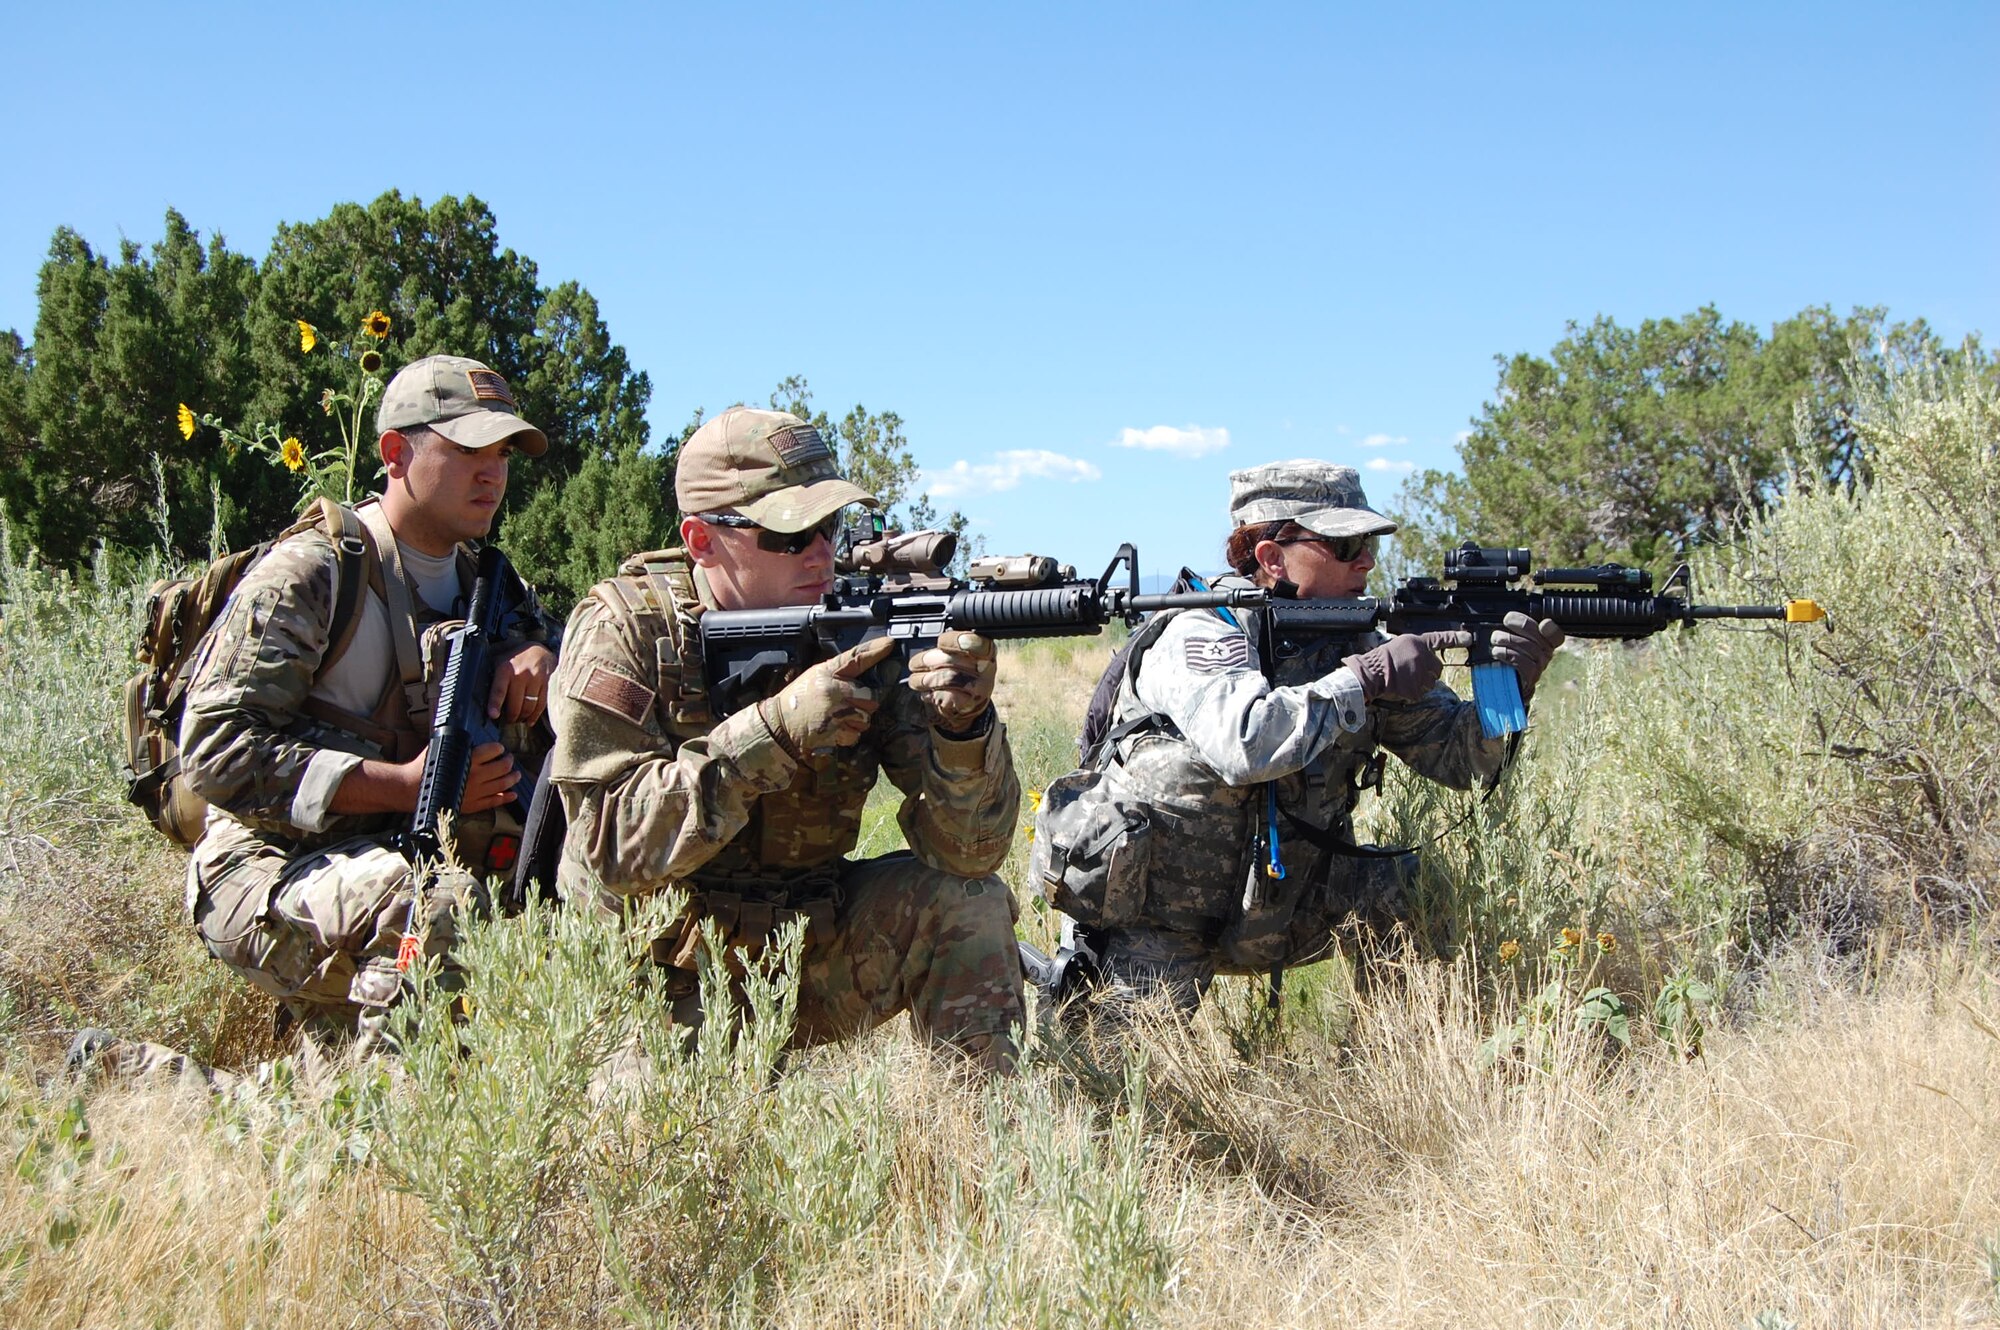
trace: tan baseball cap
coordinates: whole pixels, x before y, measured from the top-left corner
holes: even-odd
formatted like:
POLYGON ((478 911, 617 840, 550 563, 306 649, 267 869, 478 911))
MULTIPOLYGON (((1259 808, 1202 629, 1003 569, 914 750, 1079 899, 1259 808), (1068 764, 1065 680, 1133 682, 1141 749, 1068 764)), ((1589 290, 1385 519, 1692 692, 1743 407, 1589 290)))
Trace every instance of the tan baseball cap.
POLYGON ((1320 536, 1332 538, 1392 533, 1398 523, 1369 507, 1356 468, 1310 459, 1297 459, 1231 472, 1230 518, 1236 527, 1289 519, 1320 536))
POLYGON ((677 459, 675 483, 677 504, 684 514, 736 511, 770 530, 788 534, 804 531, 851 503, 880 508, 877 498, 842 477, 832 449, 816 428, 790 413, 736 406, 703 423, 682 446, 677 459))
POLYGON ((461 447, 482 448, 511 439, 522 454, 540 458, 549 446, 544 432, 518 416, 513 393, 503 376, 477 360, 449 355, 433 355, 416 361, 400 370, 386 386, 376 414, 377 434, 424 425, 461 447))

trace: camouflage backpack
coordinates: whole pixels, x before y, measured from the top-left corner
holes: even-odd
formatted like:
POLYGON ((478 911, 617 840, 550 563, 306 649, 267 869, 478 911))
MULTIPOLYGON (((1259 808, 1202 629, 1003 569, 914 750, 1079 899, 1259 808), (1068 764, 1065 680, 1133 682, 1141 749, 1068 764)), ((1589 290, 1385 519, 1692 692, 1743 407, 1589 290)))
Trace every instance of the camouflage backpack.
POLYGON ((354 510, 322 498, 311 512, 273 540, 220 557, 197 577, 159 580, 151 588, 137 654, 141 666, 124 687, 125 775, 128 797, 162 833, 183 846, 192 846, 201 836, 208 805, 190 789, 181 768, 178 737, 190 669, 205 634, 244 575, 283 539, 316 528, 331 535, 336 555, 337 587, 328 650, 319 667, 323 673, 347 650, 358 625, 361 593, 369 578, 374 548, 354 510))

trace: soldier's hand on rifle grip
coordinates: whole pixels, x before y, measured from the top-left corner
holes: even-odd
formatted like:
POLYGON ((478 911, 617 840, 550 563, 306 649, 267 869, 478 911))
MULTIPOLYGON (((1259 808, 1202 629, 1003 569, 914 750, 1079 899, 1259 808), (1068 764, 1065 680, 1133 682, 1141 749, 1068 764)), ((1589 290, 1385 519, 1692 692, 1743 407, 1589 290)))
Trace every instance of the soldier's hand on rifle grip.
POLYGON ((878 706, 871 689, 856 681, 896 650, 895 639, 881 636, 808 668, 776 695, 757 704, 760 714, 786 752, 799 761, 807 754, 857 744, 878 706))
POLYGON ((1539 623, 1519 611, 1505 614, 1501 626, 1494 630, 1490 643, 1491 657, 1496 662, 1513 666, 1518 676, 1523 699, 1527 700, 1559 647, 1566 641, 1566 634, 1553 619, 1543 619, 1539 623))
POLYGON ((947 730, 963 729, 983 713, 991 699, 997 673, 996 648, 992 640, 972 631, 952 630, 942 634, 937 646, 918 654, 911 659, 908 686, 927 702, 933 723, 947 730))
POLYGON ((1472 634, 1461 631, 1439 631, 1420 634, 1402 634, 1367 652, 1344 658, 1342 662, 1360 681, 1366 702, 1384 697, 1407 701, 1420 700, 1438 683, 1444 665, 1438 651, 1473 646, 1472 634))
POLYGON ((495 742, 478 745, 472 750, 465 788, 459 804, 459 811, 466 813, 484 812, 507 804, 516 797, 514 788, 521 779, 522 774, 502 744, 495 742))

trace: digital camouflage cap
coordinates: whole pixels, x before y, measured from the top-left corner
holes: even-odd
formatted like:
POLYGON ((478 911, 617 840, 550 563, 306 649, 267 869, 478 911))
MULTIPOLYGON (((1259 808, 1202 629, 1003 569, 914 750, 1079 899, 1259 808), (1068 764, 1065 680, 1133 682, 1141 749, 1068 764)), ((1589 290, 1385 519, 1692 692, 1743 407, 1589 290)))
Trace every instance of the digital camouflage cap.
POLYGON ((481 362, 458 356, 434 355, 415 361, 398 372, 386 387, 376 413, 377 434, 424 425, 461 447, 482 448, 511 439, 526 456, 541 457, 549 446, 544 432, 520 417, 512 391, 504 377, 481 362))
POLYGON ((683 514, 735 511, 771 530, 783 533, 803 532, 851 503, 880 507, 876 497, 842 477, 831 448, 816 428, 790 413, 735 406, 701 425, 681 448, 676 466, 676 499, 683 514))
POLYGON ((1397 530, 1397 523, 1369 507, 1355 468, 1311 459, 1294 459, 1231 472, 1230 518, 1235 527, 1278 521, 1293 521, 1320 536, 1335 537, 1385 534, 1397 530))

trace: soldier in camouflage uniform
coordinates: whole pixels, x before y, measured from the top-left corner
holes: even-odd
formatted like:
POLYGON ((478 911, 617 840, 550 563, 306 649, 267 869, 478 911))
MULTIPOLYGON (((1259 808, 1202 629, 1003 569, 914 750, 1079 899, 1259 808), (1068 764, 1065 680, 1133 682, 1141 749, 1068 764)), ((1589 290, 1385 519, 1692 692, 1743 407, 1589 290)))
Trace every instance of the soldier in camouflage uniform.
POLYGON ((832 537, 844 506, 877 500, 841 477, 830 448, 814 428, 786 413, 735 407, 703 425, 680 450, 675 477, 683 547, 635 557, 583 599, 569 620, 552 709, 558 739, 551 771, 570 823, 558 877, 565 898, 622 920, 627 899, 678 887, 691 902, 671 934, 653 942, 666 1002, 676 1024, 700 1023, 696 952, 701 920, 714 920, 730 946, 757 956, 779 924, 806 921, 795 1043, 849 1037, 908 1009, 918 1030, 993 1071, 1009 1067, 1023 1010, 1011 893, 994 874, 1009 846, 1020 797, 1005 733, 991 709, 995 649, 983 636, 958 632, 910 661, 908 678, 884 685, 861 678, 891 650, 885 638, 809 667, 733 715, 716 715, 704 690, 697 621, 706 610, 811 605, 832 587, 832 537), (869 790, 884 773, 904 795, 900 821, 910 852, 851 862, 869 790))
MULTIPOLYGON (((1408 862, 1355 847, 1351 815, 1360 791, 1380 780, 1380 747, 1431 779, 1460 790, 1498 779, 1507 741, 1484 739, 1475 707, 1441 683, 1440 649, 1470 646, 1469 634, 1303 638, 1270 662, 1256 611, 1187 610, 1149 620, 1126 657, 1106 737, 1082 770, 1051 784, 1041 810, 1031 868, 1039 887, 1067 912, 1065 952, 1089 951, 1114 995, 1166 993, 1181 1010, 1193 1011, 1217 973, 1261 973, 1321 960, 1334 951, 1337 927, 1354 919, 1380 929, 1400 916, 1408 862)), ((1229 559, 1237 580, 1318 598, 1362 596, 1379 537, 1396 524, 1368 507, 1355 469, 1302 459, 1233 473, 1229 559)), ((1494 659, 1515 665, 1526 697, 1564 637, 1555 623, 1514 615, 1494 638, 1494 659)))
MULTIPOLYGON (((416 808, 437 677, 448 649, 440 625, 463 611, 474 561, 465 543, 486 536, 505 490, 512 455, 540 456, 548 446, 543 432, 519 416, 505 379, 476 360, 432 355, 401 370, 386 388, 376 416, 386 490, 356 510, 369 575, 351 631, 333 642, 337 534, 313 528, 281 542, 246 574, 212 627, 193 668, 179 743, 190 785, 211 807, 187 877, 187 909, 208 950, 318 1036, 360 1032, 370 1042, 402 986, 394 961, 412 914, 412 866, 389 842, 416 808)), ((510 802, 521 774, 511 755, 544 712, 555 660, 543 625, 498 665, 488 708, 509 740, 476 748, 461 810, 464 838, 477 835, 479 817, 510 802)), ((449 957, 454 904, 481 885, 465 872, 444 872, 427 885, 414 915, 426 955, 449 957)), ((462 862, 484 864, 461 843, 462 862)))

